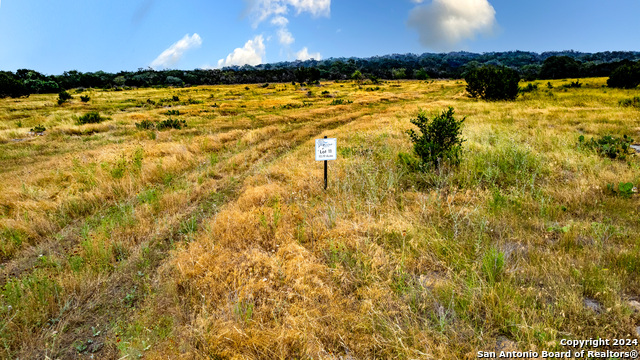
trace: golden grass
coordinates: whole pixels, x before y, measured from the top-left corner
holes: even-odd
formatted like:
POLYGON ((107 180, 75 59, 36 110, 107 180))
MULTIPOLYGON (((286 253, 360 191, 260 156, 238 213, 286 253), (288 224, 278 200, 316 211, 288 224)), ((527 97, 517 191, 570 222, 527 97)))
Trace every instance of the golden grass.
POLYGON ((607 183, 640 182, 636 156, 625 162, 605 159, 577 146, 577 136, 623 135, 640 136, 640 112, 617 105, 620 99, 633 97, 636 91, 603 89, 604 79, 586 79, 582 89, 560 89, 561 81, 553 81, 555 88, 528 93, 513 102, 484 102, 466 98, 462 82, 450 81, 385 83, 376 91, 366 91, 350 83, 323 83, 321 87, 239 85, 174 89, 145 89, 117 92, 92 91, 90 104, 71 103, 56 107, 54 95, 36 95, 26 99, 0 101, 1 174, 0 213, 2 272, 0 335, 4 357, 75 356, 168 358, 360 358, 475 358, 476 352, 503 349, 561 351, 560 338, 636 338, 640 317, 632 302, 640 300, 640 225, 637 221, 638 196, 623 198, 607 191, 607 183), (412 152, 406 130, 419 107, 433 113, 451 105, 464 117, 465 155, 460 168, 413 174, 396 160, 399 152, 412 152), (313 138, 338 137, 339 160, 329 163, 329 190, 322 190, 322 164, 313 160, 313 138), (135 122, 165 120, 167 110, 178 110, 188 125, 184 130, 137 130, 135 122), (109 118, 101 124, 75 126, 74 118, 93 109, 109 118), (48 128, 45 136, 29 138, 24 128, 42 123, 48 128), (335 97, 354 101, 347 105, 328 105, 335 97), (289 109, 284 105, 311 102, 310 106, 289 109), (179 95, 179 103, 159 101, 179 95))

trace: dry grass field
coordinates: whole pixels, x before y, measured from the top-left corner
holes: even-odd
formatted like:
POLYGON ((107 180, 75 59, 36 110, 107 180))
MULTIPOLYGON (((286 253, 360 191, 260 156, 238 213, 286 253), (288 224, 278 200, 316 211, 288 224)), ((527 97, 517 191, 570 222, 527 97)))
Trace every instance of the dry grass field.
MULTIPOLYGON (((464 81, 407 81, 359 86, 352 82, 323 82, 320 87, 283 84, 72 92, 73 100, 58 106, 56 94, 0 100, 0 359, 475 359, 478 351, 568 351, 560 339, 640 338, 640 196, 623 196, 607 187, 629 182, 640 186, 640 159, 634 155, 623 161, 603 157, 579 144, 578 136, 628 135, 640 142, 640 108, 620 106, 619 101, 639 96, 638 90, 605 89, 606 79, 584 79, 582 88, 563 88, 570 80, 539 82, 539 89, 510 102, 483 102, 466 97, 464 81), (407 132, 420 108, 434 115, 451 105, 464 121, 464 153, 461 166, 423 173, 409 170, 397 154, 413 152, 407 132), (323 190, 323 164, 314 160, 314 139, 325 136, 338 138, 338 160, 329 163, 329 189, 323 190), (184 129, 142 129, 136 123, 170 119, 185 120, 184 129), (96 110, 105 121, 77 126, 79 117, 96 110), (28 132, 39 123, 47 129, 41 137, 28 132), (80 95, 91 96, 85 104, 80 95)), ((599 349, 638 349, 634 346, 599 349)))

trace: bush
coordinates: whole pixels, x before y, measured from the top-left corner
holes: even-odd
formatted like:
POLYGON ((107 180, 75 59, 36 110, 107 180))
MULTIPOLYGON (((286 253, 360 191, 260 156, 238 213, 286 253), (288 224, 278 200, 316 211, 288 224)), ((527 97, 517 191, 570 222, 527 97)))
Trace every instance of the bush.
POLYGON ((90 98, 88 95, 81 95, 80 97, 81 101, 86 103, 87 102, 91 99, 90 98))
POLYGON ((607 184, 607 188, 612 194, 620 196, 624 198, 630 198, 634 195, 633 194, 637 192, 637 189, 635 188, 633 183, 631 182, 623 183, 625 182, 620 182, 617 187, 612 184, 607 184))
POLYGON ((72 97, 67 91, 63 90, 58 94, 58 104, 61 105, 66 102, 72 99, 72 97))
POLYGON ((155 128, 155 124, 151 121, 146 119, 140 122, 135 124, 136 128, 140 129, 144 129, 146 130, 155 128))
POLYGON ((517 71, 506 67, 485 66, 469 71, 465 77, 467 84, 467 90, 472 97, 488 100, 514 100, 518 95, 518 89, 519 75, 517 71))
POLYGON ((578 78, 575 82, 570 82, 572 83, 562 85, 562 88, 581 88, 582 84, 582 82, 581 84, 578 78))
POLYGON ((621 138, 608 135, 603 136, 596 140, 592 138, 587 142, 582 134, 578 140, 580 145, 590 149, 595 149, 598 154, 613 159, 625 160, 627 155, 629 154, 630 146, 633 143, 633 139, 625 135, 621 138))
POLYGON ((633 107, 640 108, 640 97, 635 97, 631 99, 624 99, 619 101, 619 105, 625 107, 633 107))
POLYGON ((412 129, 407 131, 414 145, 414 150, 422 162, 425 168, 430 165, 438 169, 443 160, 452 165, 459 165, 462 152, 462 143, 466 140, 461 137, 462 133, 461 129, 466 117, 460 120, 454 118, 454 109, 450 107, 430 120, 424 111, 419 111, 417 119, 411 119, 411 123, 415 125, 419 128, 421 135, 417 133, 412 129))
POLYGON ((176 129, 180 129, 187 126, 185 121, 184 120, 180 120, 174 119, 169 118, 169 119, 157 123, 156 128, 159 130, 172 129, 170 128, 176 129))
POLYGON ((607 87, 618 88, 622 88, 631 89, 637 87, 640 83, 640 64, 631 65, 627 64, 624 64, 613 70, 607 82, 607 87))
POLYGON ((328 105, 344 105, 353 103, 353 101, 349 100, 339 99, 335 99, 328 105))
POLYGON ((43 125, 39 124, 34 127, 35 128, 30 129, 30 132, 37 133, 42 133, 46 131, 46 129, 43 125))
POLYGON ((538 90, 538 85, 536 84, 528 83, 527 87, 519 88, 519 92, 524 93, 536 91, 538 90))
POLYGON ((79 119, 75 122, 79 125, 98 123, 99 123, 105 120, 104 119, 98 112, 94 111, 85 114, 78 118, 79 119))

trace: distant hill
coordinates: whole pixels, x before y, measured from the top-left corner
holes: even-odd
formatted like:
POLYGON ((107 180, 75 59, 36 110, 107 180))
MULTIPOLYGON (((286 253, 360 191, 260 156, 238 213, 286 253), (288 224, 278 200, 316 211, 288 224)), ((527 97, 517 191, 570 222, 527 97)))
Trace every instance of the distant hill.
POLYGON ((0 72, 0 97, 10 96, 14 97, 37 93, 54 93, 64 89, 77 88, 117 88, 163 86, 211 85, 220 84, 282 82, 315 82, 321 80, 347 80, 357 70, 374 82, 380 79, 401 79, 462 78, 467 71, 478 66, 489 65, 505 66, 515 69, 525 80, 578 77, 607 77, 619 66, 640 61, 640 51, 612 51, 593 53, 571 51, 537 53, 521 51, 478 53, 463 52, 410 54, 394 54, 364 58, 331 58, 323 60, 314 60, 282 62, 252 66, 237 66, 220 69, 170 70, 157 71, 150 68, 116 73, 67 71, 60 75, 44 75, 35 70, 21 69, 15 72, 0 72))

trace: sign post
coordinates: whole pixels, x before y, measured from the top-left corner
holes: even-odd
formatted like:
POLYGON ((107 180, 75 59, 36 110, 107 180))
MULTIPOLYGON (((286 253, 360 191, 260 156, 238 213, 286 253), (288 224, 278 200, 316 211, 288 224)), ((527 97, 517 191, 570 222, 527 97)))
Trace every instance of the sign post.
POLYGON ((337 160, 337 138, 330 138, 328 139, 325 135, 324 139, 316 139, 315 142, 315 151, 316 149, 315 158, 316 161, 324 161, 324 189, 327 190, 328 180, 328 160, 337 160))

